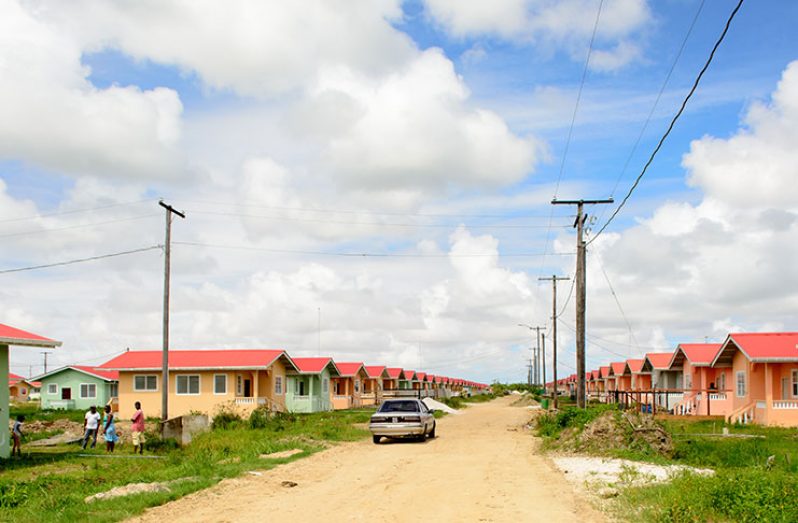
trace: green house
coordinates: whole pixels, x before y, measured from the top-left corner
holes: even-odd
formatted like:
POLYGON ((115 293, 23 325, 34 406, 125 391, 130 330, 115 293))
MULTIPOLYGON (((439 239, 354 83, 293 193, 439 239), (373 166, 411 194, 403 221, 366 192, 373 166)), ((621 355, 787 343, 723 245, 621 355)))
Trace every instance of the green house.
POLYGON ((74 365, 61 368, 37 377, 36 380, 41 382, 41 409, 75 409, 84 410, 95 404, 99 409, 118 397, 118 371, 109 371, 87 366, 78 366, 74 365))
POLYGON ((330 378, 341 375, 339 371, 331 358, 293 358, 297 371, 287 371, 286 379, 287 383, 285 398, 286 409, 290 412, 301 413, 319 412, 332 410, 330 387, 330 378))

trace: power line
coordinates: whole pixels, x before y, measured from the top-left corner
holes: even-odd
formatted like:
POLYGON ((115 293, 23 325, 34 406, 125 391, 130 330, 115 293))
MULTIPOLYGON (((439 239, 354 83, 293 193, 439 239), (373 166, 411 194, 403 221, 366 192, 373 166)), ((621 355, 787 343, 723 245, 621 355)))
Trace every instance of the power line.
POLYGON ((0 270, 0 274, 12 273, 26 271, 76 264, 86 262, 127 255, 164 248, 161 244, 148 247, 125 251, 72 260, 47 264, 10 269, 0 270))
POLYGON ((156 214, 148 214, 137 216, 90 223, 44 229, 26 231, 13 233, 9 233, 0 235, 0 238, 16 237, 37 234, 54 232, 66 230, 99 226, 143 219, 159 216, 156 214))
POLYGON ((107 209, 155 201, 155 199, 145 199, 136 201, 111 204, 91 208, 77 209, 73 210, 39 214, 30 216, 14 218, 9 218, 0 220, 0 223, 16 222, 49 217, 97 211, 107 209))
POLYGON ((633 330, 629 321, 622 307, 616 292, 613 287, 608 275, 600 261, 599 258, 595 258, 598 264, 600 269, 603 274, 618 308, 630 334, 630 337, 639 350, 639 345, 634 335, 633 330))
MULTIPOLYGON (((457 227, 461 225, 467 228, 476 229, 526 229, 543 228, 552 227, 549 225, 527 225, 495 224, 491 225, 481 224, 428 224, 369 222, 347 221, 323 219, 303 218, 284 216, 268 216, 228 212, 206 211, 188 209, 185 211, 193 214, 234 217, 254 218, 278 221, 288 221, 348 225, 383 227, 429 228, 448 228, 457 227)), ((570 225, 557 225, 554 227, 567 228, 570 225)))
MULTIPOLYGON (((471 254, 445 254, 389 253, 345 252, 293 250, 264 248, 252 246, 238 246, 196 242, 180 241, 173 241, 172 245, 181 245, 201 247, 217 248, 255 251, 282 254, 291 254, 348 257, 403 258, 450 258, 475 257, 498 256, 495 254, 483 254, 479 253, 471 254)), ((543 254, 537 253, 509 253, 507 254, 500 254, 501 257, 530 257, 543 256, 543 254)), ((556 253, 562 256, 574 256, 576 253, 556 253)))
POLYGON ((613 220, 624 206, 640 182, 678 120, 684 111, 688 102, 695 92, 702 78, 712 61, 717 50, 723 41, 730 27, 732 21, 741 7, 744 0, 740 0, 730 15, 720 36, 716 42, 708 58, 696 78, 690 90, 684 99, 679 109, 671 121, 666 131, 660 139, 640 173, 624 198, 598 232, 589 243, 591 243, 596 240, 613 220))

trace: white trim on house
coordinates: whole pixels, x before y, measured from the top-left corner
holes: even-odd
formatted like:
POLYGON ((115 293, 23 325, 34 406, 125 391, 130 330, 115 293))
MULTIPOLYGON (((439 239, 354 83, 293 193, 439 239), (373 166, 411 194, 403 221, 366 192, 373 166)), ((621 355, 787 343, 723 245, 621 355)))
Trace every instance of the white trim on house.
POLYGON ((735 376, 735 393, 736 397, 747 397, 747 372, 743 370, 744 371, 736 371, 735 376))
POLYGON ((274 377, 274 391, 275 395, 283 395, 284 393, 283 380, 283 376, 279 375, 275 376, 274 377))
POLYGON ((57 383, 49 383, 47 387, 47 394, 55 394, 55 395, 59 394, 59 387, 57 383), (54 386, 55 390, 51 390, 54 386))
POLYGON ((156 374, 133 374, 133 392, 159 392, 159 376, 156 374), (145 378, 144 388, 137 387, 136 379, 141 377, 145 378), (148 379, 146 379, 151 377, 154 378, 155 382, 154 388, 148 388, 147 385, 148 379))
POLYGON ((97 399, 97 387, 96 383, 79 383, 79 399, 97 399), (94 394, 89 396, 88 392, 92 386, 94 389, 94 394), (88 394, 84 395, 84 386, 88 387, 87 388, 87 393, 88 394))
POLYGON ((182 396, 197 396, 201 394, 201 374, 175 374, 175 394, 182 396), (185 387, 187 392, 180 392, 179 382, 181 377, 186 379, 185 387), (197 378, 196 382, 197 388, 196 392, 191 392, 191 388, 192 382, 191 378, 197 378))
POLYGON ((228 374, 213 374, 213 395, 228 395, 228 374), (224 378, 224 392, 217 392, 217 378, 222 377, 224 378))

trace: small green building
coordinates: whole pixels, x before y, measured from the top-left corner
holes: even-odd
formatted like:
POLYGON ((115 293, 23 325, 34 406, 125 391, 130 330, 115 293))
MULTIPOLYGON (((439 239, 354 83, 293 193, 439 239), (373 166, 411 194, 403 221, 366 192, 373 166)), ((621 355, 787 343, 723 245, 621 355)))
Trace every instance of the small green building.
POLYGON ((339 376, 340 372, 331 358, 292 358, 298 371, 287 371, 287 384, 285 396, 286 409, 290 412, 299 413, 306 413, 328 411, 332 410, 330 390, 330 378, 339 376))
POLYGON ((118 371, 109 371, 87 366, 66 366, 37 377, 36 380, 41 382, 41 409, 75 409, 84 410, 94 405, 101 409, 105 405, 118 397, 118 371))

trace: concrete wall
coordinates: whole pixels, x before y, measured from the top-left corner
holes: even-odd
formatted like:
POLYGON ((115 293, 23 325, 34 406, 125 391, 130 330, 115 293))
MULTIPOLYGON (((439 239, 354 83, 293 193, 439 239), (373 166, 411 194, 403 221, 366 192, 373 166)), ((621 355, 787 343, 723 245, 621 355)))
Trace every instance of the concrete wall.
MULTIPOLYGON (((10 456, 9 433, 9 389, 6 385, 0 388, 0 458, 6 458, 10 456)), ((5 345, 0 345, 0 376, 3 376, 7 384, 7 379, 9 371, 9 347, 5 345)))

